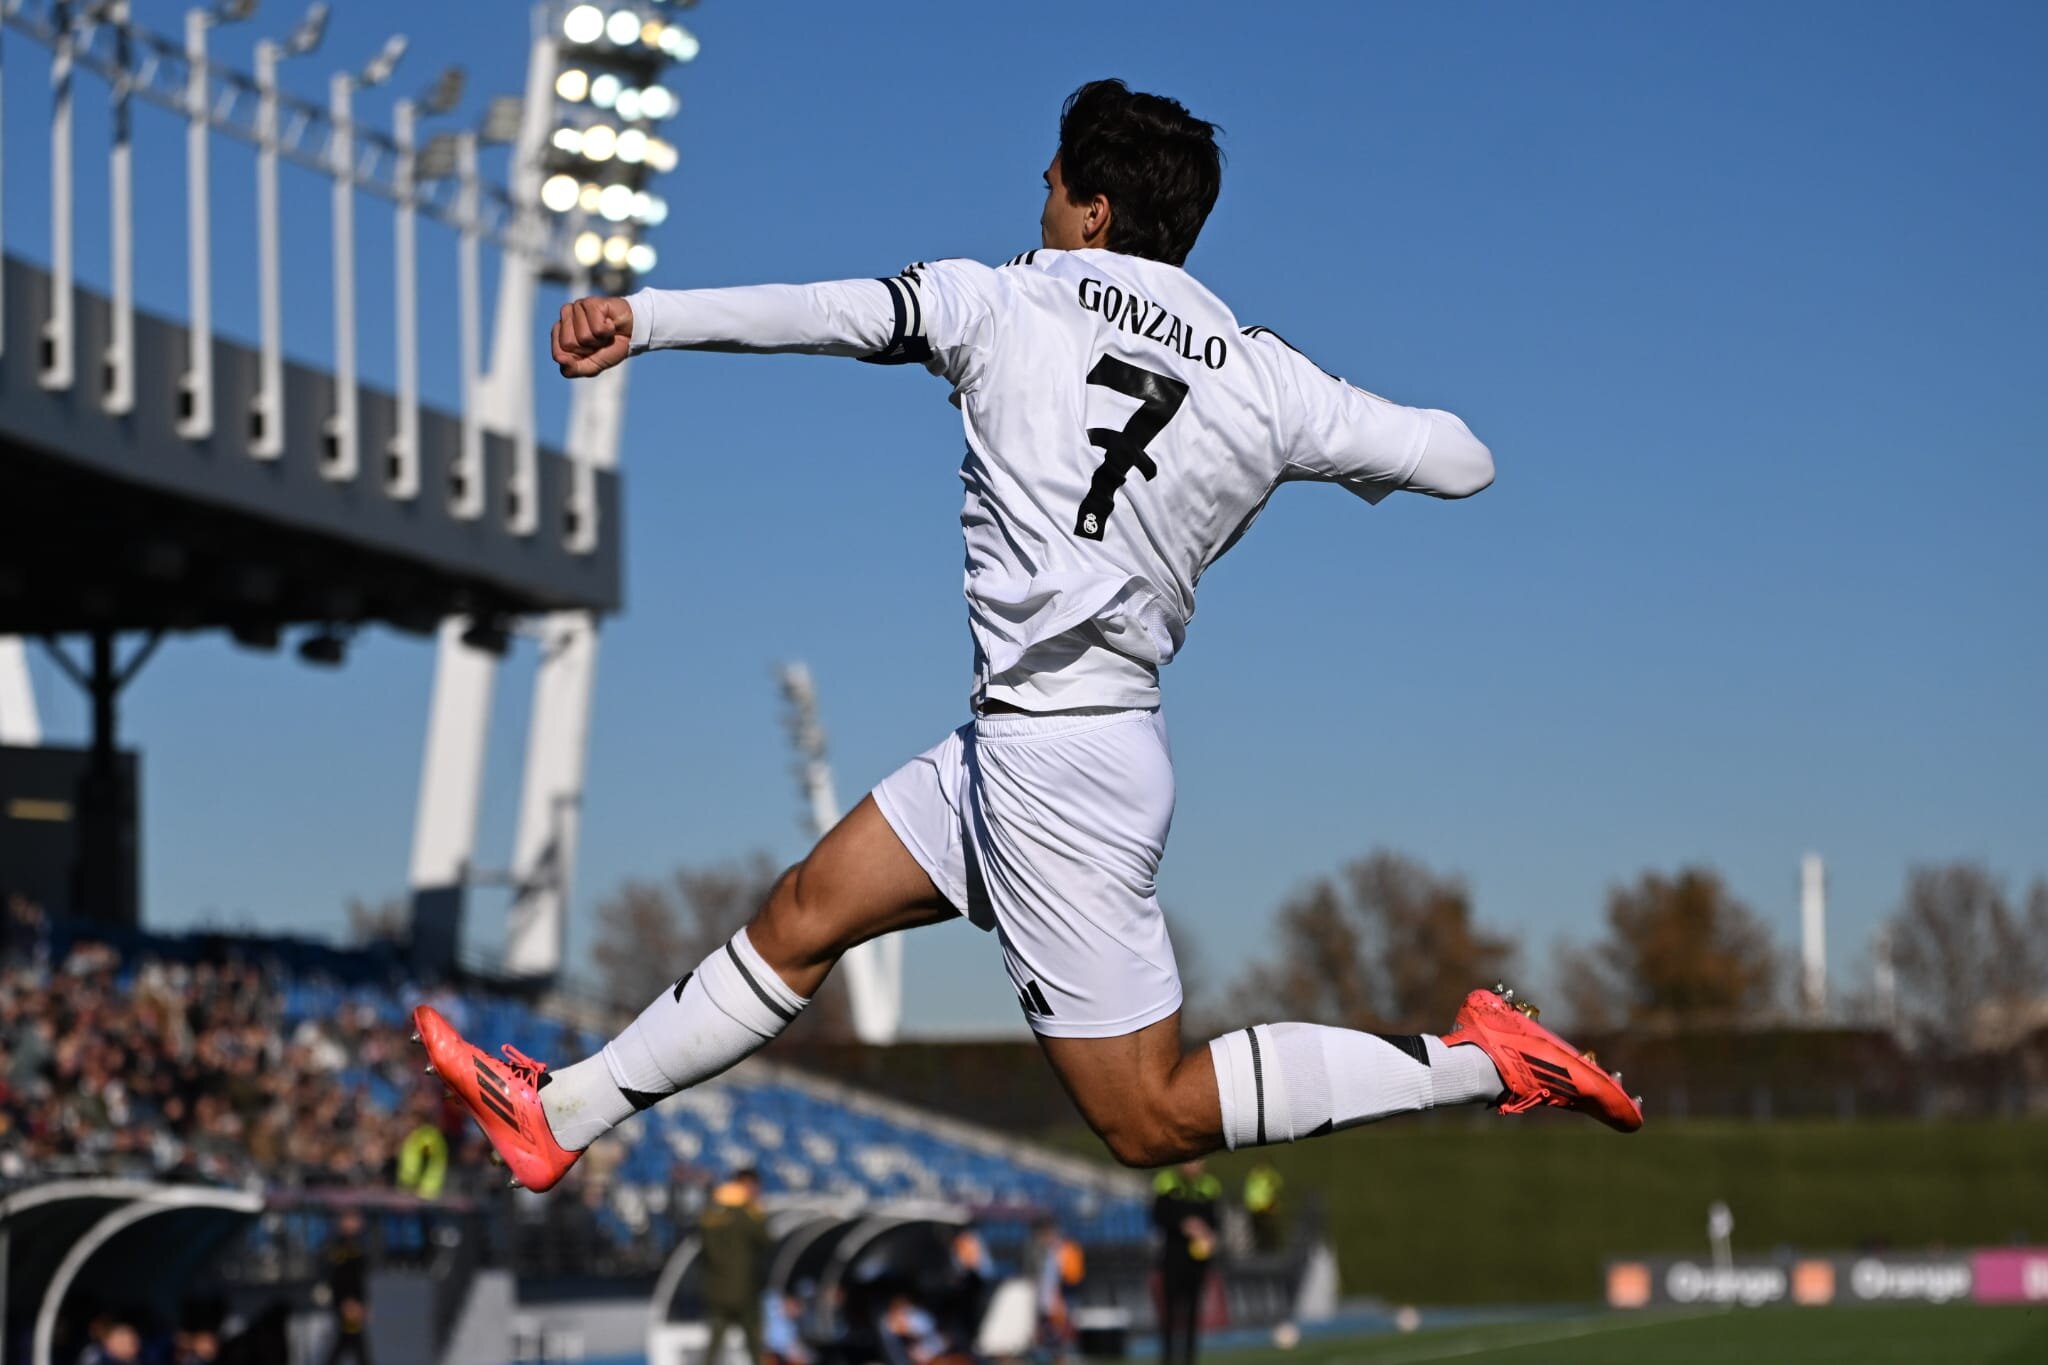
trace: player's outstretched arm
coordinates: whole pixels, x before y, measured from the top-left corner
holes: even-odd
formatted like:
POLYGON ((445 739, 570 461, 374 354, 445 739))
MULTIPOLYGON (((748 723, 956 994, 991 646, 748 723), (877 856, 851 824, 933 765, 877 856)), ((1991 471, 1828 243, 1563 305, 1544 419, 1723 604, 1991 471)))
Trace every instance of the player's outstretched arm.
POLYGON ((1399 405, 1327 374, 1265 328, 1247 334, 1274 364, 1292 421, 1287 459, 1294 476, 1337 483, 1373 503, 1394 491, 1405 490, 1447 499, 1466 498, 1487 488, 1494 479, 1494 456, 1461 419, 1449 412, 1399 405))
POLYGON ((614 297, 592 296, 565 303, 551 331, 551 351, 562 375, 572 378, 590 378, 624 361, 630 353, 635 324, 633 310, 626 299, 614 297))

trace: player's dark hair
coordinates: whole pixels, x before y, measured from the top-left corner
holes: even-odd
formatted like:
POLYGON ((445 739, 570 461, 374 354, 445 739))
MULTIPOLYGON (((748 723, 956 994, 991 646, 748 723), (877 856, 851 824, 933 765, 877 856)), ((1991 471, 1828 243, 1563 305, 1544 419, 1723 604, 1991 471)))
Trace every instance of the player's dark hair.
POLYGON ((1179 101, 1131 90, 1119 79, 1104 79, 1085 83, 1066 99, 1061 116, 1059 144, 1060 171, 1070 198, 1078 204, 1103 194, 1112 206, 1107 246, 1113 251, 1183 265, 1220 193, 1221 155, 1215 139, 1217 125, 1194 117, 1179 101))

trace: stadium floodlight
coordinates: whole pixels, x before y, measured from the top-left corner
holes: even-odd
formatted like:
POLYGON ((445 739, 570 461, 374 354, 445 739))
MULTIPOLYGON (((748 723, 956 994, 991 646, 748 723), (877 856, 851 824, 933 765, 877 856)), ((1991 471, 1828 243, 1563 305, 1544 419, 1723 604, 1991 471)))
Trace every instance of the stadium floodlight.
POLYGON ((357 78, 357 83, 364 87, 380 86, 390 80, 407 49, 409 41, 405 34, 393 34, 379 52, 364 68, 357 78))
POLYGON ((580 184, 572 175, 558 174, 548 178, 543 184, 541 191, 541 199, 544 206, 553 212, 564 213, 576 208, 580 192, 580 184))
POLYGON ((603 252, 605 262, 614 267, 624 267, 628 261, 632 244, 629 238, 622 235, 613 235, 605 240, 603 252))
POLYGON ((602 258, 603 241, 599 234, 593 231, 585 231, 576 238, 573 247, 574 256, 578 264, 588 268, 596 266, 602 258))
POLYGON ((556 150, 572 155, 580 155, 583 145, 583 131, 578 128, 565 126, 557 129, 551 137, 551 144, 556 150))
POLYGON ((605 18, 601 10, 590 4, 580 4, 571 8, 564 16, 563 25, 564 36, 571 42, 580 45, 588 45, 596 42, 605 32, 605 18))
POLYGON ((449 112, 459 103, 466 86, 466 70, 458 65, 451 65, 442 71, 421 101, 422 110, 429 115, 444 115, 449 112))
POLYGON ((348 643, 347 637, 330 628, 325 628, 304 638, 297 647, 298 656, 306 663, 326 667, 338 667, 345 662, 348 643))
POLYGON ((578 208, 586 214, 594 214, 598 212, 601 197, 602 187, 594 183, 585 183, 579 191, 578 208))
POLYGON ((505 144, 515 142, 519 135, 524 114, 524 100, 517 96, 499 96, 493 98, 479 127, 479 138, 485 144, 505 144))
POLYGON ((628 129, 618 135, 616 142, 616 154, 620 161, 630 164, 638 164, 645 159, 649 140, 646 134, 638 129, 628 129))
POLYGON ((443 132, 431 138, 419 154, 416 175, 420 181, 434 181, 448 179, 456 173, 459 158, 461 135, 443 132))
POLYGON ((661 40, 661 50, 676 62, 687 63, 695 59, 701 51, 701 43, 692 31, 679 24, 671 23, 664 29, 661 40))
POLYGON ((647 163, 651 169, 659 173, 666 173, 674 170, 678 162, 678 154, 674 145, 660 138, 650 138, 647 148, 647 163))
POLYGON ((599 197, 599 214, 609 222, 623 222, 631 218, 635 191, 629 186, 622 183, 604 186, 599 197))
POLYGON ((627 87, 620 92, 614 104, 615 111, 620 118, 629 122, 638 121, 642 115, 641 92, 635 88, 627 87))
POLYGON ((589 99, 592 104, 601 109, 608 109, 612 108, 624 87, 619 77, 610 73, 603 73, 592 79, 589 89, 589 99))
POLYGON ((650 86, 640 91, 639 104, 641 115, 650 120, 662 120, 673 116, 678 108, 678 101, 672 92, 662 86, 650 86))
POLYGON ((630 46, 638 41, 642 28, 642 20, 637 13, 629 9, 621 9, 613 13, 605 23, 605 37, 615 46, 622 47, 630 46))
POLYGON ((582 101, 589 92, 591 83, 589 74, 581 68, 571 67, 561 72, 557 78, 555 88, 559 97, 573 103, 582 101))
POLYGON ((619 138, 615 129, 605 124, 596 124, 582 131, 581 154, 589 160, 601 162, 608 160, 613 156, 618 146, 619 138))
POLYGON ((662 197, 643 192, 636 197, 634 217, 645 226, 657 226, 665 222, 668 215, 668 206, 662 197))
POLYGON ((652 271, 657 263, 657 253, 651 245, 643 242, 634 244, 630 249, 627 256, 627 264, 630 269, 639 274, 645 274, 652 271))
POLYGON ((316 0, 286 40, 284 46, 286 53, 290 55, 306 55, 317 49, 324 37, 331 6, 323 0, 316 0))

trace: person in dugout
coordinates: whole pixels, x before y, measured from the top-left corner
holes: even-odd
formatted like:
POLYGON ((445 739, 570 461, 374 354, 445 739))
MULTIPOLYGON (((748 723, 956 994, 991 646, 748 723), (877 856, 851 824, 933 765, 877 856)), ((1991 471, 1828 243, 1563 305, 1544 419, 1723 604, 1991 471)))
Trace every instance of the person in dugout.
POLYGON ((1193 1365, 1197 1357, 1203 1291, 1217 1247, 1218 1212, 1222 1189, 1219 1179, 1207 1173, 1199 1158, 1159 1173, 1155 1180, 1153 1224, 1160 1237, 1161 1365, 1193 1365))

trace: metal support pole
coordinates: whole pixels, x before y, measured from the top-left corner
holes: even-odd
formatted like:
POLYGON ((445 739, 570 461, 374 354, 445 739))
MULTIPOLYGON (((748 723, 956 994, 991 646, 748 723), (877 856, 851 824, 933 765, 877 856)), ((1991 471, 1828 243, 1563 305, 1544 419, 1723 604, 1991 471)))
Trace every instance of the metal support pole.
POLYGON ((43 354, 40 358, 38 383, 47 390, 69 390, 75 378, 73 220, 73 75, 75 44, 70 3, 60 0, 53 8, 54 39, 51 72, 53 103, 51 130, 51 308, 43 333, 43 354))
POLYGON ((31 747, 40 745, 42 737, 32 678, 28 670, 25 650, 20 637, 0 637, 0 745, 31 747))
POLYGON ((475 519, 483 514, 485 495, 484 436, 480 419, 481 277, 480 265, 478 139, 474 131, 458 134, 458 161, 460 216, 458 272, 459 310, 459 347, 462 376, 460 446, 451 481, 451 512, 460 519, 475 519))
POLYGON ((132 93, 132 43, 128 0, 113 0, 107 15, 115 29, 117 62, 121 75, 112 85, 112 145, 109 164, 109 196, 112 293, 108 347, 104 359, 103 408, 118 417, 133 411, 135 383, 132 93))
POLYGON ((91 736, 87 772, 83 784, 79 857, 73 876, 76 906, 87 918, 109 923, 119 919, 120 809, 116 752, 119 680, 114 660, 115 637, 111 629, 101 628, 91 636, 91 665, 86 680, 91 707, 91 736))
MULTIPOLYGON (((0 242, 4 242, 4 184, 5 108, 4 85, 4 26, 0 26, 0 242)), ((4 260, 0 260, 0 320, 6 317, 4 260)), ((0 356, 4 356, 5 346, 5 327, 0 325, 0 356)), ((0 6, 4 6, 7 0, 0 0, 0 6)), ((4 1289, 0 1289, 0 1297, 4 1297, 4 1289)))
POLYGON ((250 454, 258 459, 277 459, 283 454, 282 401, 283 380, 278 159, 279 112, 278 71, 282 53, 279 44, 265 39, 255 45, 255 63, 259 100, 257 166, 259 237, 260 352, 258 391, 253 403, 250 454))
POLYGON ((473 858, 482 789, 496 659, 463 643, 468 620, 457 617, 444 621, 439 632, 436 670, 422 770, 410 873, 416 928, 431 919, 458 926, 473 858))
POLYGON ((587 762, 590 701, 594 691, 598 638, 595 616, 586 612, 559 612, 540 620, 541 655, 536 672, 513 869, 517 889, 507 917, 504 968, 512 976, 545 977, 560 972, 565 952, 567 914, 580 831, 581 806, 587 762))
POLYGON ((417 211, 414 199, 417 181, 417 106, 412 100, 399 100, 395 106, 394 125, 397 154, 396 178, 399 194, 394 220, 395 246, 395 298, 397 405, 395 431, 389 446, 385 485, 390 497, 408 499, 416 497, 419 489, 420 390, 418 342, 417 211))
MULTIPOLYGON (((534 408, 534 317, 539 271, 538 243, 545 238, 540 197, 544 166, 540 155, 515 150, 509 175, 514 214, 507 246, 501 258, 489 376, 486 383, 485 405, 493 430, 512 438, 512 460, 506 483, 503 513, 508 531, 520 536, 534 534, 539 522, 538 438, 534 408)), ((516 149, 545 148, 556 120, 553 95, 557 64, 555 44, 544 40, 532 46, 516 149)))
POLYGON ((333 185, 332 194, 334 269, 335 350, 334 365, 335 410, 327 422, 328 445, 322 467, 323 476, 338 482, 353 481, 359 469, 354 254, 355 140, 352 109, 355 76, 344 72, 330 77, 330 115, 334 125, 331 141, 333 185))
POLYGON ((186 440, 199 441, 212 437, 214 417, 212 321, 210 275, 210 162, 208 32, 212 17, 203 9, 188 10, 185 21, 187 144, 188 293, 190 313, 186 368, 182 378, 177 433, 186 440))

